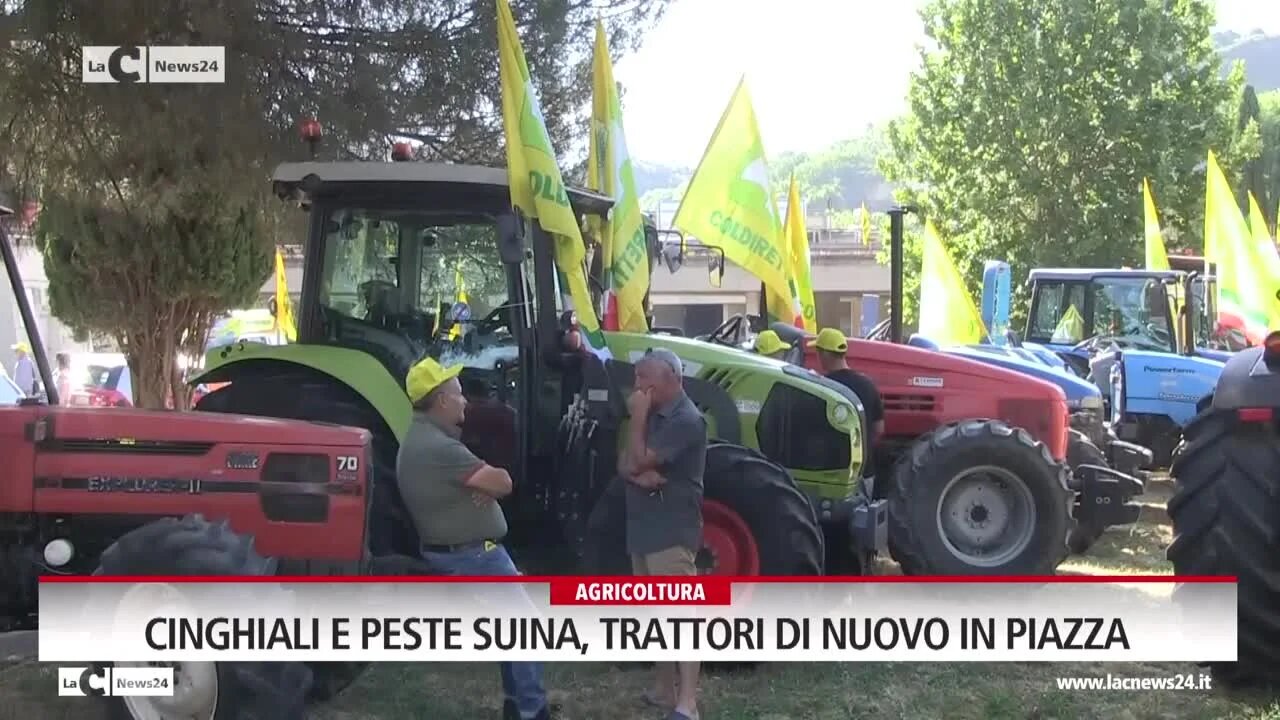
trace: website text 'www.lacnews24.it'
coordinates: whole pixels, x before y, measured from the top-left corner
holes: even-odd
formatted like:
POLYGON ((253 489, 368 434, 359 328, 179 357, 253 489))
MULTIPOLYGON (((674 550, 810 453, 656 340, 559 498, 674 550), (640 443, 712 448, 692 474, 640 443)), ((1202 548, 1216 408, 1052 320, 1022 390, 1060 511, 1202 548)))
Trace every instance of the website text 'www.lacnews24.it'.
POLYGON ((1105 691, 1111 690, 1126 691, 1191 690, 1207 691, 1212 689, 1212 679, 1208 673, 1186 673, 1155 677, 1123 677, 1108 675, 1100 677, 1056 677, 1056 686, 1060 690, 1105 691))

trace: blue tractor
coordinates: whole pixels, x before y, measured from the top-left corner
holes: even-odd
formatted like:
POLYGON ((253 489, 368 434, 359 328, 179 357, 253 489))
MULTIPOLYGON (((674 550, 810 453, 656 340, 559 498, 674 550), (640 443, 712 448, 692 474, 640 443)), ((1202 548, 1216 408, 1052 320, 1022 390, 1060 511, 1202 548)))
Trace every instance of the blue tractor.
MULTIPOLYGON (((1053 352, 1042 348, 1018 347, 1016 341, 1011 343, 1007 332, 1010 301, 1008 264, 988 262, 984 281, 981 312, 989 333, 989 342, 985 344, 940 347, 937 343, 917 334, 909 338, 908 345, 939 351, 1010 370, 1055 384, 1063 390, 1071 413, 1071 436, 1068 446, 1067 462, 1072 467, 1086 464, 1108 466, 1131 476, 1152 462, 1152 452, 1136 444, 1120 440, 1105 424, 1105 400, 1099 387, 1069 370, 1064 361, 1053 352)), ((1074 527, 1068 539, 1068 546, 1073 553, 1084 553, 1098 538, 1106 527, 1081 523, 1074 527)))
POLYGON ((1054 353, 1077 375, 1089 379, 1102 390, 1109 424, 1119 438, 1151 449, 1153 467, 1168 467, 1184 426, 1195 416, 1200 402, 1211 392, 1230 352, 1210 347, 1211 333, 1203 297, 1212 298, 1211 282, 1195 272, 1080 268, 1074 269, 1038 269, 1030 271, 1031 303, 1025 332, 1021 338, 1011 333, 1011 343, 1040 358, 1054 353), (1180 293, 1184 299, 1180 304, 1173 299, 1180 293))

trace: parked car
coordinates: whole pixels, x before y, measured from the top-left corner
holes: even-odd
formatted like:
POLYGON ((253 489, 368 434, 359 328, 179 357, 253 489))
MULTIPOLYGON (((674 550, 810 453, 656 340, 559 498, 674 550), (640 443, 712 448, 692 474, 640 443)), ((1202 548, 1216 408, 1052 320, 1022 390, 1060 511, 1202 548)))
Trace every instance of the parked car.
POLYGON ((133 403, 133 393, 129 369, 123 353, 78 353, 71 356, 72 385, 70 395, 63 403, 74 406, 109 407, 131 407, 133 403))

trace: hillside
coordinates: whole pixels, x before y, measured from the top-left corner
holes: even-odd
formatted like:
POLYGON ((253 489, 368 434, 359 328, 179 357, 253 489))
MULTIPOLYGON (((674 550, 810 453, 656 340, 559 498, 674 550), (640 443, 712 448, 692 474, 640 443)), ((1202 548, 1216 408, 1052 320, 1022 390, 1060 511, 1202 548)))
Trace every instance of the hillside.
POLYGON ((1260 93, 1270 90, 1280 89, 1280 36, 1269 35, 1257 31, 1247 35, 1242 35, 1232 32, 1218 33, 1213 36, 1214 42, 1221 52, 1224 62, 1223 73, 1228 72, 1232 63, 1237 60, 1242 60, 1245 65, 1246 81, 1260 93))

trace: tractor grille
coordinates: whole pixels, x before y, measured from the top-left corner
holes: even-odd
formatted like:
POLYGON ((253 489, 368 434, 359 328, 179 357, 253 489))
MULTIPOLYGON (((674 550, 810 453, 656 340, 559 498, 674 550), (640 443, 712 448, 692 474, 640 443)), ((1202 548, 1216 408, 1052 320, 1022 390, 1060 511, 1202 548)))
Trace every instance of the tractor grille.
POLYGON ((832 426, 827 419, 826 402, 820 397, 790 386, 779 384, 772 389, 761 410, 756 428, 761 451, 769 458, 786 468, 796 470, 829 471, 849 468, 851 460, 850 437, 832 426))
POLYGON ((743 378, 744 374, 739 371, 720 368, 714 368, 703 371, 700 375, 701 379, 711 382, 719 386, 727 392, 743 378))
POLYGON ((930 395, 920 394, 883 394, 882 399, 886 413, 891 412, 933 412, 936 408, 936 398, 930 395))
POLYGON ((157 441, 122 439, 53 439, 40 443, 41 452, 58 453, 129 454, 143 455, 198 456, 207 454, 213 447, 215 443, 187 441, 157 441))

